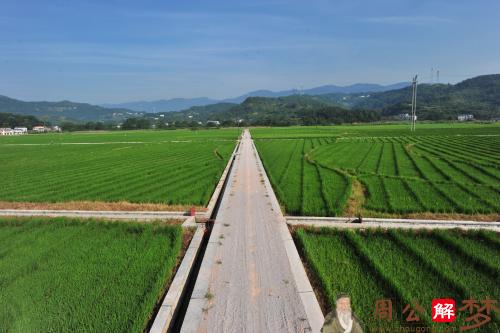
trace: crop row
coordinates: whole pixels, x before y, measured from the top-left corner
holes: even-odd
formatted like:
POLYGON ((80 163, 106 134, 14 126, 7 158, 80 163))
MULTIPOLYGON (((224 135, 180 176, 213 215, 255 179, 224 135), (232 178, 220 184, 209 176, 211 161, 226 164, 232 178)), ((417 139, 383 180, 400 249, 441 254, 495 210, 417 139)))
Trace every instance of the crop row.
POLYGON ((171 275, 181 249, 182 231, 180 227, 129 223, 111 223, 66 219, 0 219, 1 254, 0 259, 0 326, 4 331, 33 332, 91 331, 95 332, 140 331, 144 329, 155 305, 161 296, 171 275))
POLYGON ((472 159, 466 159, 466 155, 459 161, 450 157, 441 147, 446 147, 447 138, 425 137, 421 140, 427 143, 416 142, 409 143, 402 138, 392 138, 384 143, 377 140, 362 142, 345 140, 332 144, 324 145, 315 150, 311 155, 318 164, 333 168, 341 169, 357 177, 365 187, 368 196, 365 205, 367 209, 381 212, 394 213, 429 212, 445 213, 449 212, 470 214, 483 213, 496 213, 500 211, 500 178, 497 166, 487 166, 477 163, 472 159), (431 141, 434 146, 429 147, 431 141))
MULTIPOLYGON (((257 140, 256 142, 267 171, 280 200, 289 214, 329 216, 341 214, 351 191, 351 181, 354 176, 364 186, 366 198, 364 208, 371 211, 403 214, 419 212, 481 214, 491 214, 500 212, 500 172, 497 165, 487 165, 478 163, 465 155, 460 161, 446 152, 449 137, 428 136, 416 139, 404 137, 378 138, 359 140, 348 138, 333 140, 323 140, 322 138, 285 140, 257 140)), ((457 144, 468 142, 466 137, 453 137, 453 142, 457 144)), ((496 139, 489 137, 476 137, 477 141, 484 141, 485 145, 496 139)))
POLYGON ((324 140, 320 139, 276 140, 257 140, 256 145, 271 182, 279 200, 284 206, 288 214, 331 216, 341 214, 349 196, 350 190, 350 178, 337 170, 319 165, 309 158, 309 154, 314 148, 324 144, 329 144, 331 140, 324 140))
POLYGON ((150 202, 177 204, 191 204, 202 205, 206 204, 234 146, 232 141, 207 141, 209 142, 134 144, 78 145, 18 146, 0 146, 5 162, 0 165, 0 171, 5 176, 0 193, 0 200, 15 201, 49 202, 87 200, 98 201, 111 201, 150 202))
MULTIPOLYGON (((369 332, 382 323, 375 318, 375 302, 381 299, 392 299, 394 308, 394 326, 408 325, 402 313, 402 307, 415 301, 426 310, 420 315, 423 325, 440 326, 432 322, 430 314, 432 298, 454 298, 459 306, 462 300, 469 299, 483 300, 487 298, 496 300, 500 295, 500 288, 497 283, 500 266, 498 259, 498 247, 491 247, 492 239, 499 240, 498 234, 490 232, 434 231, 404 231, 400 230, 384 231, 380 230, 362 231, 328 229, 298 229, 295 233, 296 240, 304 258, 312 269, 315 278, 319 283, 330 308, 334 307, 336 295, 340 293, 349 293, 354 311, 366 323, 366 331, 369 332), (492 253, 497 255, 492 258, 492 253)), ((500 327, 498 321, 495 317, 489 325, 477 330, 477 332, 494 332, 500 327)), ((455 326, 465 325, 465 313, 460 313, 455 326)))

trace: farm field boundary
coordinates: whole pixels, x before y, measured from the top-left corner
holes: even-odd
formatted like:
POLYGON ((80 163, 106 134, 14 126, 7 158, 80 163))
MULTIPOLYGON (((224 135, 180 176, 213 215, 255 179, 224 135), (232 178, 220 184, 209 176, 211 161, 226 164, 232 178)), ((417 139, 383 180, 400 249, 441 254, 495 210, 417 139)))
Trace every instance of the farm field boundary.
POLYGON ((174 211, 178 213, 183 212, 188 212, 191 207, 195 208, 197 212, 202 212, 206 211, 206 207, 193 205, 172 205, 152 203, 133 203, 124 201, 118 202, 88 201, 75 201, 50 203, 36 202, 20 202, 0 201, 0 209, 18 210, 64 210, 87 211, 167 211, 165 212, 174 211))
POLYGON ((286 216, 287 224, 291 226, 304 226, 319 227, 342 228, 358 229, 369 228, 387 228, 416 229, 424 228, 433 229, 451 229, 455 228, 466 229, 482 229, 500 232, 500 222, 485 222, 461 220, 432 220, 410 219, 395 219, 373 218, 363 218, 362 223, 353 223, 355 219, 346 217, 316 217, 286 216))
POLYGON ((228 177, 231 173, 235 158, 240 146, 240 140, 238 139, 235 149, 231 155, 204 213, 198 214, 194 217, 188 217, 182 225, 186 227, 197 225, 197 229, 195 234, 179 268, 169 290, 165 297, 161 306, 156 313, 153 324, 150 329, 150 333, 161 333, 171 331, 178 331, 184 320, 190 298, 196 281, 212 230, 213 225, 212 221, 215 217, 218 211, 222 197, 227 186, 228 181, 228 177))
MULTIPOLYGON (((296 284, 309 321, 313 332, 317 332, 324 323, 324 314, 323 314, 319 303, 303 264, 296 246, 289 230, 286 226, 286 220, 283 214, 278 214, 282 220, 281 227, 281 239, 284 244, 289 262, 292 269, 292 273, 296 284)), ((272 202, 273 209, 278 212, 281 212, 281 208, 278 199, 275 194, 266 170, 263 163, 256 146, 252 139, 252 146, 262 173, 262 177, 272 202)))
POLYGON ((235 147, 222 174, 212 195, 206 208, 206 212, 205 214, 207 218, 212 218, 215 212, 216 212, 217 202, 220 201, 220 198, 226 184, 226 180, 234 162, 234 158, 237 153, 239 149, 241 136, 238 139, 235 147))
POLYGON ((199 224, 195 232, 173 279, 160 307, 157 312, 149 332, 154 333, 160 333, 167 332, 171 328, 172 322, 178 313, 187 290, 187 286, 189 281, 192 277, 194 266, 199 259, 203 244, 203 240, 206 236, 206 229, 204 224, 199 224))
POLYGON ((148 211, 86 211, 55 210, 0 210, 0 216, 35 216, 58 217, 94 218, 141 220, 151 220, 174 219, 186 219, 187 217, 185 213, 181 212, 148 211))

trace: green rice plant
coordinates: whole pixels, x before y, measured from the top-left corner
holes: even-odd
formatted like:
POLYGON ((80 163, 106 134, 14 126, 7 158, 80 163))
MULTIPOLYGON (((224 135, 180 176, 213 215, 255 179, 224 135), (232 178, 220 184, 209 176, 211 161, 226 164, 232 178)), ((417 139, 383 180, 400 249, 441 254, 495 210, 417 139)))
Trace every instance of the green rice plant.
POLYGON ((439 190, 439 184, 435 184, 431 182, 424 181, 410 180, 406 180, 406 185, 410 188, 412 192, 418 199, 418 200, 424 208, 424 211, 435 213, 440 213, 453 212, 458 210, 457 205, 452 198, 448 197, 444 192, 439 190))
POLYGON ((447 242, 450 232, 437 231, 438 236, 435 235, 436 231, 431 232, 407 233, 399 231, 391 231, 391 234, 403 244, 420 256, 421 260, 427 263, 437 271, 450 283, 461 292, 460 299, 467 299, 473 298, 478 299, 493 295, 500 295, 500 289, 498 286, 496 278, 479 270, 478 265, 482 265, 469 256, 465 255, 458 251, 459 247, 453 246, 453 242, 447 242))
POLYGON ((29 218, 17 219, 3 217, 0 221, 0 268, 0 326, 3 331, 22 332, 57 332, 66 331, 111 332, 122 331, 139 332, 144 330, 155 306, 160 299, 172 274, 182 247, 182 231, 180 227, 154 224, 114 223, 91 220, 29 218))
POLYGON ((409 155, 407 151, 401 143, 393 143, 394 150, 394 154, 396 157, 398 168, 398 174, 405 177, 421 177, 421 174, 416 166, 414 162, 409 155))
POLYGON ((366 189, 367 195, 364 207, 365 206, 368 209, 375 211, 382 212, 388 212, 392 211, 390 204, 389 197, 381 177, 375 176, 364 176, 358 178, 363 185, 366 189))
MULTIPOLYGON (((441 279, 458 291, 460 295, 455 298, 459 304, 461 300, 470 299, 482 300, 489 298, 497 299, 500 294, 500 288, 498 285, 498 275, 493 272, 500 270, 500 267, 493 268, 485 265, 472 256, 466 255, 453 242, 449 240, 449 232, 441 231, 434 231, 426 235, 426 231, 418 233, 399 232, 391 230, 391 235, 403 246, 409 249, 421 258, 421 261, 438 272, 441 279)), ((493 322, 488 328, 484 328, 479 331, 490 332, 500 328, 500 326, 494 313, 493 316, 493 322)), ((463 314, 456 319, 460 323, 465 323, 463 314)), ((477 253, 477 249, 472 251, 477 253)), ((476 247, 472 244, 472 248, 476 247)))
POLYGON ((469 258, 469 260, 476 270, 484 272, 491 277, 494 281, 498 281, 500 273, 500 254, 499 250, 480 237, 478 231, 473 231, 463 232, 458 230, 448 231, 436 230, 431 234, 452 252, 464 257, 469 258))
POLYGON ((453 197, 454 202, 458 204, 457 211, 459 212, 468 214, 487 213, 491 212, 493 209, 482 199, 478 195, 474 195, 474 194, 468 187, 462 186, 458 184, 448 183, 441 183, 438 187, 450 197, 453 197))
MULTIPOLYGON (((434 232, 418 230, 374 230, 360 231, 333 229, 297 229, 294 235, 303 258, 310 267, 321 288, 321 294, 325 296, 332 308, 335 303, 335 295, 341 291, 350 294, 354 310, 366 324, 368 332, 381 326, 372 318, 376 300, 390 298, 394 301, 395 327, 408 325, 401 316, 402 307, 416 299, 426 312, 420 315, 423 321, 419 326, 443 327, 447 325, 433 323, 430 317, 432 298, 454 298, 460 307, 461 301, 470 297, 480 300, 487 296, 497 300, 500 292, 496 279, 487 271, 491 268, 500 270, 498 261, 489 261, 490 268, 478 268, 489 258, 488 253, 480 253, 486 245, 477 245, 474 241, 481 233, 446 230, 434 232), (458 243, 465 237, 472 240, 462 248, 471 247, 471 255, 465 255, 455 247, 449 246, 441 241, 442 237, 455 239, 458 243), (483 261, 476 261, 475 257, 481 257, 483 261)), ((497 318, 492 322, 476 331, 480 332, 493 332, 499 329, 497 318)), ((462 326, 465 322, 465 313, 461 312, 453 326, 462 326)), ((498 242, 498 234, 489 232, 486 236, 498 242)))
POLYGON ((322 193, 326 204, 326 209, 328 216, 334 216, 341 215, 346 205, 351 193, 352 183, 351 178, 337 171, 318 166, 317 170, 320 176, 322 193))
MULTIPOLYGON (((234 147, 232 140, 216 140, 217 136, 208 139, 203 133, 202 139, 186 141, 150 141, 158 137, 150 137, 146 131, 142 137, 145 141, 121 142, 113 142, 114 136, 109 134, 89 135, 89 140, 85 142, 73 142, 74 138, 71 134, 59 136, 59 142, 55 144, 43 143, 44 136, 38 136, 41 142, 26 145, 16 143, 0 144, 0 152, 6 161, 0 165, 0 172, 8 177, 3 180, 0 200, 7 201, 50 202, 79 201, 121 201, 203 205, 207 203, 234 147), (174 197, 176 193, 185 186, 193 186, 203 190, 191 193, 189 197, 174 197), (100 137, 104 142, 92 142, 100 137), (207 177, 193 177, 202 174, 207 177)), ((141 138, 141 134, 133 133, 135 140, 141 138)), ((82 140, 83 136, 75 136, 82 140)), ((214 134, 218 132, 209 131, 214 134)))
POLYGON ((468 159, 475 160, 479 160, 485 163, 494 163, 500 156, 496 154, 484 154, 477 150, 472 147, 465 147, 462 145, 458 145, 450 143, 449 137, 445 136, 437 138, 430 137, 425 139, 423 146, 430 148, 434 151, 440 153, 448 158, 462 160, 464 157, 468 159))
POLYGON ((361 164, 358 168, 358 172, 369 173, 376 173, 377 171, 383 145, 383 144, 376 142, 372 143, 372 148, 370 152, 365 158, 361 164))
POLYGON ((420 201, 417 196, 413 193, 411 189, 403 179, 391 178, 382 178, 382 182, 386 192, 390 204, 391 210, 388 212, 401 213, 406 213, 411 212, 422 211, 423 207, 420 201))
POLYGON ((302 177, 302 200, 301 215, 311 215, 322 216, 326 215, 326 206, 322 191, 322 186, 319 172, 316 165, 310 162, 306 156, 306 152, 312 148, 312 142, 309 140, 305 140, 304 151, 302 177))
MULTIPOLYGON (((400 126, 363 126, 299 128, 251 130, 276 139, 270 140, 256 140, 260 142, 273 142, 273 158, 263 158, 269 173, 273 175, 283 162, 276 160, 279 153, 288 154, 281 160, 287 160, 287 167, 294 163, 303 165, 302 186, 302 214, 324 214, 318 194, 318 184, 312 168, 306 161, 317 166, 321 184, 327 215, 335 215, 342 212, 332 200, 347 193, 344 186, 335 186, 335 180, 329 180, 321 174, 328 170, 359 179, 365 190, 365 214, 406 214, 424 212, 437 213, 494 214, 499 212, 500 192, 500 174, 498 141, 500 128, 434 125, 424 128, 415 135, 410 135, 400 126), (296 150, 286 152, 289 142, 312 137, 311 141, 306 140, 302 154, 307 160, 298 159, 296 150), (477 153, 474 149, 476 143, 478 147, 477 153), (281 137, 294 139, 282 140, 281 137)), ((292 180, 290 190, 292 194, 289 204, 282 193, 288 192, 288 185, 284 181, 277 182, 270 178, 283 206, 296 207, 298 180, 292 180)))
MULTIPOLYGON (((374 317, 374 309, 377 299, 392 298, 397 294, 390 285, 377 271, 345 236, 345 232, 333 229, 298 229, 294 235, 299 251, 313 272, 321 287, 323 294, 328 302, 329 310, 333 310, 335 305, 337 295, 341 293, 349 293, 354 313, 365 323, 365 332, 371 332, 371 328, 378 324, 374 317)), ((394 325, 401 324, 401 318, 397 313, 394 320, 394 325)))
POLYGON ((284 203, 286 211, 292 214, 300 214, 302 205, 302 187, 303 165, 303 153, 304 139, 298 144, 297 144, 290 158, 290 162, 280 178, 280 184, 286 184, 286 190, 280 191, 280 200, 284 203))

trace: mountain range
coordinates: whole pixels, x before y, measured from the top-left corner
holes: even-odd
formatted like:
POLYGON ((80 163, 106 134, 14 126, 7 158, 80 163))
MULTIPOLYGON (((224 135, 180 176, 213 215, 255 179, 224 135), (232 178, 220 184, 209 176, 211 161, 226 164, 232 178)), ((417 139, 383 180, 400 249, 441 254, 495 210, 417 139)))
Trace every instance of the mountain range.
POLYGON ((0 95, 0 112, 22 115, 32 115, 43 121, 48 121, 60 123, 66 121, 81 122, 92 121, 115 122, 122 121, 127 118, 134 117, 138 117, 143 115, 143 113, 121 108, 106 108, 86 103, 77 103, 68 101, 52 102, 40 101, 42 102, 26 102, 0 95))
MULTIPOLYGON (((299 124, 322 123, 349 121, 371 121, 384 118, 388 119, 401 114, 410 113, 412 90, 411 86, 398 89, 380 92, 366 93, 334 93, 315 95, 293 95, 281 97, 247 97, 241 104, 221 103, 204 106, 197 106, 181 111, 162 113, 162 119, 171 122, 185 122, 215 120, 237 122, 241 119, 250 124, 299 124), (378 118, 371 112, 364 111, 373 111, 377 113, 378 118)), ((500 117, 500 74, 479 76, 453 85, 449 84, 422 84, 418 86, 418 119, 425 120, 456 120, 458 115, 464 113, 473 114, 476 119, 490 119, 500 117)), ((146 117, 158 117, 158 114, 145 114, 146 117)))
POLYGON ((184 110, 194 106, 202 106, 220 103, 230 103, 239 104, 249 97, 282 97, 301 94, 308 95, 316 95, 337 93, 339 94, 362 93, 380 92, 402 88, 410 85, 406 81, 390 85, 368 84, 361 83, 345 86, 329 85, 325 85, 303 90, 299 90, 295 89, 279 91, 261 90, 254 91, 232 98, 218 100, 205 97, 195 98, 176 98, 164 100, 164 99, 153 101, 135 101, 123 103, 111 104, 102 104, 103 107, 122 108, 140 112, 141 111, 151 113, 177 111, 184 110))
MULTIPOLYGON (((382 119, 392 119, 398 115, 410 112, 411 104, 412 88, 402 83, 390 86, 366 85, 353 85, 348 87, 324 86, 301 91, 293 90, 274 92, 263 90, 252 92, 235 98, 218 101, 204 98, 194 99, 174 99, 181 111, 159 111, 153 102, 145 102, 155 113, 131 110, 120 105, 113 107, 106 107, 68 101, 54 102, 25 102, 0 95, 0 113, 9 113, 21 115, 32 115, 43 121, 50 121, 57 124, 65 121, 80 122, 96 122, 119 123, 130 118, 146 118, 153 122, 158 122, 158 126, 165 126, 165 123, 191 124, 211 120, 216 120, 233 124, 241 120, 249 124, 317 124, 358 121, 370 121, 382 119), (189 106, 194 102, 201 105, 189 106)), ((495 119, 500 117, 500 73, 475 77, 456 84, 419 84, 417 112, 419 120, 452 120, 462 113, 473 114, 476 119, 495 119)), ((166 101, 164 108, 171 110, 172 104, 166 101)))

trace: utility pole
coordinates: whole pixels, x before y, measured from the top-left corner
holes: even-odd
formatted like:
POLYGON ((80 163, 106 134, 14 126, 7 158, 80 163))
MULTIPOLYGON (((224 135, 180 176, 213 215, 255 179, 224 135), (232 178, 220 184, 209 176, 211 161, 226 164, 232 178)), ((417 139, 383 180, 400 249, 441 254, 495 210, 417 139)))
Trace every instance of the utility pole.
POLYGON ((417 92, 417 76, 416 74, 412 81, 412 105, 411 124, 411 131, 415 131, 416 121, 417 118, 416 113, 417 92))

